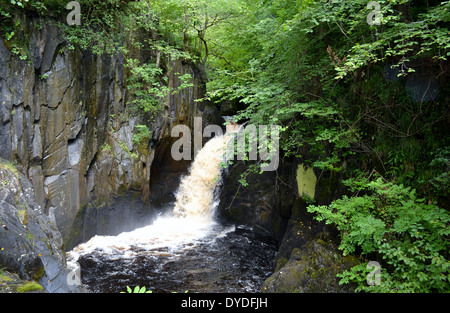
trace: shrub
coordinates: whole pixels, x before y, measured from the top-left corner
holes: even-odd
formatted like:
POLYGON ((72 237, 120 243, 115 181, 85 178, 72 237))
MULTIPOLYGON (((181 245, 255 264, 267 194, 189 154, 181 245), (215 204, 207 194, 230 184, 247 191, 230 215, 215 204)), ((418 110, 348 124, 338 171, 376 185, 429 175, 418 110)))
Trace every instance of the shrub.
POLYGON ((310 205, 307 211, 317 213, 317 220, 325 220, 327 224, 334 223, 341 234, 340 248, 346 254, 358 253, 364 257, 379 260, 382 266, 381 273, 381 283, 370 287, 365 282, 367 275, 366 263, 358 265, 340 275, 342 284, 353 282, 357 284, 357 291, 384 292, 450 292, 449 282, 450 278, 448 256, 450 245, 449 239, 450 229, 450 216, 448 212, 433 204, 427 204, 424 200, 417 197, 415 190, 379 179, 372 181, 366 181, 359 179, 352 179, 344 182, 356 193, 353 197, 345 196, 341 199, 333 201, 329 206, 310 205))
POLYGON ((128 286, 127 287, 127 292, 119 292, 122 293, 152 293, 152 291, 150 290, 147 291, 145 286, 141 287, 137 286, 133 289, 128 286))

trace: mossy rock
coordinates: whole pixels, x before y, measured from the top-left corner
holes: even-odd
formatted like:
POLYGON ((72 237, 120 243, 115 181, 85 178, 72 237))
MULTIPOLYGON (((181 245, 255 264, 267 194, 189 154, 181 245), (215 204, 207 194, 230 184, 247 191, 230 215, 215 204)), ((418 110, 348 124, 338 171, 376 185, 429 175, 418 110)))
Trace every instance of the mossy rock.
POLYGON ((65 257, 62 248, 62 237, 55 225, 36 202, 31 182, 22 173, 13 169, 9 163, 0 159, 0 178, 3 178, 3 185, 0 189, 0 269, 4 268, 19 275, 23 281, 8 275, 13 281, 9 281, 3 273, 2 288, 7 288, 7 292, 24 292, 39 291, 42 287, 48 292, 79 292, 78 286, 69 286, 66 281, 66 276, 70 273, 65 266, 65 257), (39 283, 29 283, 37 280, 39 283))
POLYGON ((332 293, 353 292, 353 286, 343 286, 339 285, 339 279, 336 275, 358 264, 358 260, 350 256, 343 257, 340 253, 335 245, 318 237, 308 242, 302 249, 296 248, 292 250, 289 260, 279 259, 275 273, 265 281, 262 292, 289 293, 332 293))
POLYGON ((38 283, 34 281, 29 281, 23 280, 16 274, 5 271, 0 272, 0 293, 45 293, 44 288, 38 283))
POLYGON ((27 293, 31 292, 42 291, 43 289, 43 287, 39 284, 33 281, 34 282, 26 282, 18 287, 17 290, 18 293, 27 293))

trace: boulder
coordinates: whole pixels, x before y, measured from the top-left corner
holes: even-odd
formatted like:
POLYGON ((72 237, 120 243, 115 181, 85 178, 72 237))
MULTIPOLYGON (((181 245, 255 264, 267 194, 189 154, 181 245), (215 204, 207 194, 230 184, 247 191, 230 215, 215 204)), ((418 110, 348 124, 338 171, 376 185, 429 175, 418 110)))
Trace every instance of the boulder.
POLYGON ((312 214, 307 212, 306 208, 307 204, 302 198, 297 198, 292 209, 291 217, 288 222, 282 239, 280 243, 276 259, 275 260, 275 264, 277 264, 277 268, 283 265, 288 259, 294 249, 302 248, 310 241, 314 240, 318 234, 324 231, 324 225, 315 220, 314 219, 312 214))
POLYGON ((256 233, 275 237, 278 230, 276 226, 279 222, 277 189, 275 184, 276 176, 274 172, 266 172, 262 174, 251 173, 246 179, 249 185, 244 186, 239 182, 242 173, 244 173, 248 167, 244 162, 238 162, 228 170, 229 171, 224 180, 223 187, 220 197, 220 202, 218 210, 219 217, 235 223, 251 226, 256 233))
POLYGON ((265 282, 261 292, 280 293, 332 293, 353 292, 353 287, 345 285, 343 286, 339 285, 339 279, 336 275, 358 264, 357 259, 351 256, 342 256, 335 245, 326 239, 327 235, 323 234, 308 242, 301 248, 294 248, 287 262, 276 270, 265 282))
POLYGON ((45 291, 41 285, 33 281, 27 281, 20 278, 17 274, 6 271, 2 271, 0 274, 0 293, 45 293, 45 291))
POLYGON ((65 257, 62 248, 63 242, 61 234, 56 227, 42 211, 40 206, 36 203, 31 182, 10 163, 0 159, 0 268, 5 268, 10 271, 17 273, 21 279, 38 282, 47 292, 65 293, 70 292, 78 292, 82 289, 75 285, 68 285, 67 280, 70 273, 65 265, 65 257))
POLYGON ((339 180, 330 173, 321 173, 322 179, 319 183, 312 168, 308 168, 302 164, 293 167, 298 192, 291 210, 291 215, 283 237, 281 241, 275 262, 276 266, 273 274, 266 281, 262 289, 263 292, 276 292, 291 293, 295 292, 306 293, 332 293, 353 292, 355 286, 347 285, 341 286, 336 275, 358 264, 358 260, 351 256, 343 256, 338 247, 338 234, 335 228, 322 222, 318 222, 311 213, 307 212, 307 207, 312 201, 318 204, 328 203, 335 193, 340 192, 339 180))
POLYGON ((357 260, 351 256, 343 257, 338 249, 337 236, 337 231, 332 227, 314 219, 314 215, 307 212, 307 206, 312 203, 321 204, 328 203, 342 192, 339 176, 328 172, 319 172, 303 163, 296 161, 283 160, 276 172, 265 172, 261 174, 251 174, 246 177, 247 186, 241 186, 239 180, 248 168, 248 164, 239 161, 229 169, 229 173, 225 179, 219 207, 219 216, 229 221, 252 226, 254 232, 270 235, 278 244, 278 252, 274 262, 275 266, 273 275, 268 278, 263 287, 263 292, 352 292, 352 286, 340 286, 336 275, 357 264, 357 260))

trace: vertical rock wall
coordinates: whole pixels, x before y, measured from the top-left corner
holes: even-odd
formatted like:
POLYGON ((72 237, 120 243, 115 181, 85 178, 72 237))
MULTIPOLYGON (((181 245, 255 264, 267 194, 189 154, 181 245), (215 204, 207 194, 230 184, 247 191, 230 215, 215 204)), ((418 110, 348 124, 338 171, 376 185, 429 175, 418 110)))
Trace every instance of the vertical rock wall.
MULTIPOLYGON (((156 147, 161 140, 169 135, 171 127, 180 123, 189 124, 194 116, 202 116, 206 110, 194 100, 203 96, 204 87, 199 74, 191 64, 184 64, 180 61, 174 61, 168 64, 169 85, 177 86, 178 82, 174 73, 192 73, 194 86, 166 99, 164 113, 152 123, 143 115, 133 113, 127 106, 127 92, 126 87, 128 74, 121 55, 95 55, 89 52, 68 49, 59 29, 48 22, 44 23, 40 20, 28 19, 29 39, 30 59, 24 61, 10 51, 4 41, 0 39, 0 147, 0 157, 11 161, 31 180, 36 196, 36 201, 56 224, 61 232, 66 243, 70 241, 72 245, 87 238, 80 236, 81 230, 72 228, 83 228, 83 223, 74 223, 89 203, 106 203, 116 196, 131 190, 139 191, 145 201, 149 199, 151 169, 156 147), (138 148, 133 142, 133 133, 137 124, 147 124, 152 132, 152 138, 138 148), (79 237, 74 241, 73 236, 79 237)), ((152 58, 152 51, 134 51, 144 61, 152 58)))

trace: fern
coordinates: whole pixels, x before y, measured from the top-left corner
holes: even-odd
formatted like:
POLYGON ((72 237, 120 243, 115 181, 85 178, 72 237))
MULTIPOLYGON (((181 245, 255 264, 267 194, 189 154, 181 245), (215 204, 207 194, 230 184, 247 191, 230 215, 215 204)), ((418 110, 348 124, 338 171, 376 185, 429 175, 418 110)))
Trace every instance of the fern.
POLYGON ((381 273, 382 281, 380 285, 368 286, 365 282, 367 270, 363 263, 340 275, 342 284, 353 282, 358 285, 357 291, 384 292, 449 292, 450 270, 450 263, 448 259, 450 227, 450 216, 446 210, 440 208, 433 204, 426 204, 424 200, 417 198, 415 190, 378 179, 373 181, 353 180, 346 181, 355 191, 363 194, 336 200, 327 206, 309 205, 308 211, 317 214, 316 219, 335 225, 341 233, 340 249, 346 254, 359 253, 362 257, 380 260, 383 264, 381 273))

